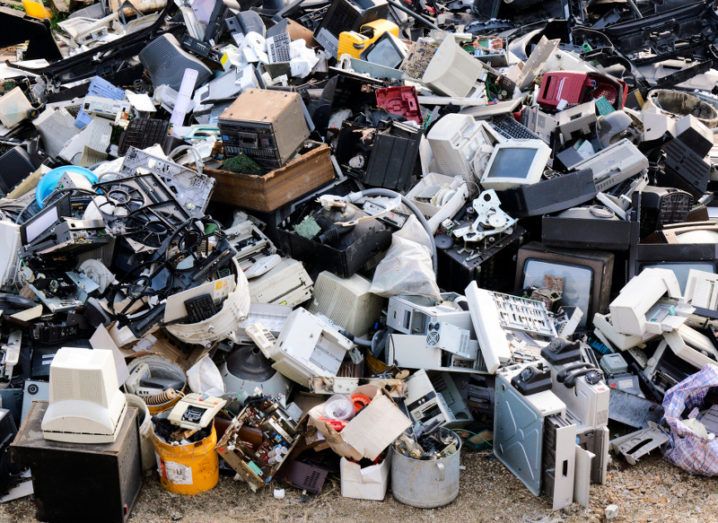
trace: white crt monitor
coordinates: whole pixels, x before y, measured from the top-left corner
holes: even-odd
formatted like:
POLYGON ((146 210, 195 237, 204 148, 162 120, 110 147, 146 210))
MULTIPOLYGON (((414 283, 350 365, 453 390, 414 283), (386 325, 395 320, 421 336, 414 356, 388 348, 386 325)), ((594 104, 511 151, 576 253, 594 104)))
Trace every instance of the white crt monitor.
POLYGON ((550 157, 551 149, 542 140, 534 139, 524 140, 514 139, 496 145, 481 178, 481 185, 486 189, 503 190, 519 186, 537 183, 540 179, 550 157))

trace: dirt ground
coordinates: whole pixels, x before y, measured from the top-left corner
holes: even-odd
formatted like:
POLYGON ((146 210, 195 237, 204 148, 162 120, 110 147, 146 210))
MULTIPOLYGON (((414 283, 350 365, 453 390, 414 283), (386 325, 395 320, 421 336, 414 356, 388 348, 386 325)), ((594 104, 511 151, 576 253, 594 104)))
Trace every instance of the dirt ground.
MULTIPOLYGON (((175 522, 188 523, 338 521, 342 522, 403 521, 487 522, 492 521, 531 523, 602 522, 606 505, 615 504, 620 508, 616 522, 680 521, 684 523, 718 521, 718 484, 715 480, 691 476, 657 457, 650 456, 633 468, 616 462, 610 465, 606 485, 592 485, 590 505, 587 509, 574 505, 565 510, 552 512, 548 501, 535 497, 488 452, 463 455, 460 496, 451 504, 438 509, 428 510, 415 509, 398 503, 389 494, 383 503, 347 499, 340 496, 338 477, 328 481, 320 496, 303 497, 299 491, 287 487, 285 500, 273 499, 271 488, 255 495, 243 484, 224 477, 212 492, 192 497, 174 495, 164 491, 154 475, 148 477, 130 519, 131 523, 152 523, 175 522)), ((35 522, 32 499, 24 499, 0 506, 0 522, 35 522)))

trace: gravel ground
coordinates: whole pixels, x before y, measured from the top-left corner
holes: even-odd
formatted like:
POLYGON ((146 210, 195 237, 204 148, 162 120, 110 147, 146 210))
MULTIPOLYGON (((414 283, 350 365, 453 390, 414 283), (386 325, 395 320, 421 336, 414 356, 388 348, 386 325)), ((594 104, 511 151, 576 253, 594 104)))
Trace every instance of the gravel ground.
MULTIPOLYGON (((327 482, 321 496, 304 498, 297 490, 288 488, 286 498, 282 500, 273 499, 270 489, 254 495, 245 485, 224 477, 212 492, 192 497, 173 495, 163 490, 154 475, 147 478, 130 520, 134 523, 179 522, 183 523, 336 521, 347 522, 390 521, 422 521, 471 522, 495 521, 533 523, 576 522, 603 522, 606 505, 615 504, 619 507, 618 521, 649 522, 653 521, 718 522, 718 485, 715 480, 690 476, 656 456, 649 457, 633 468, 621 463, 610 464, 607 484, 591 486, 591 503, 587 509, 574 505, 562 511, 552 512, 548 501, 533 496, 488 452, 474 454, 465 454, 462 461, 466 468, 462 473, 460 495, 452 504, 438 509, 428 510, 415 509, 398 503, 388 495, 384 502, 350 500, 340 496, 338 477, 327 482)), ((26 499, 0 506, 0 522, 35 522, 33 501, 26 499)))

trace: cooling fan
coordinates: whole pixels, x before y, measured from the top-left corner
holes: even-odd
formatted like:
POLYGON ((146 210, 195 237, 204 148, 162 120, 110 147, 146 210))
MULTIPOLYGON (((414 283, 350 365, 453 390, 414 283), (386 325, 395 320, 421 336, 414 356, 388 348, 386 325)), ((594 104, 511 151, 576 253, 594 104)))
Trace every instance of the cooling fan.
POLYGON ((150 206, 142 208, 128 216, 125 225, 125 235, 127 239, 132 240, 145 246, 153 248, 158 248, 166 238, 180 227, 185 220, 183 216, 177 213, 177 207, 169 202, 164 205, 150 206))
POLYGON ((96 205, 103 215, 113 221, 119 219, 126 218, 149 203, 142 192, 137 188, 131 185, 122 183, 113 183, 105 190, 103 195, 98 196, 95 200, 96 205))
POLYGON ((426 342, 428 346, 435 346, 439 344, 440 338, 440 327, 439 323, 430 323, 427 327, 427 340, 426 342))
POLYGON ((105 221, 108 230, 111 234, 122 235, 129 243, 157 249, 189 216, 178 203, 172 193, 158 177, 150 173, 148 174, 136 174, 130 177, 116 179, 109 181, 102 181, 94 186, 102 193, 95 198, 95 202, 105 221))

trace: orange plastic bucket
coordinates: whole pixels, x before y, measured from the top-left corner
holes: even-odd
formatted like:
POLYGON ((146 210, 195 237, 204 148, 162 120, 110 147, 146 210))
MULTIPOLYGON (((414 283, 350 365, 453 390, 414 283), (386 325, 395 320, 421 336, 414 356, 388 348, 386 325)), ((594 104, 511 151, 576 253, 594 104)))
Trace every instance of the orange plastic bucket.
POLYGON ((219 479, 219 462, 215 447, 217 443, 217 434, 213 425, 211 434, 202 440, 195 443, 184 445, 170 445, 161 440, 152 431, 152 435, 161 483, 166 490, 171 492, 186 495, 193 495, 210 490, 215 487, 219 479))

